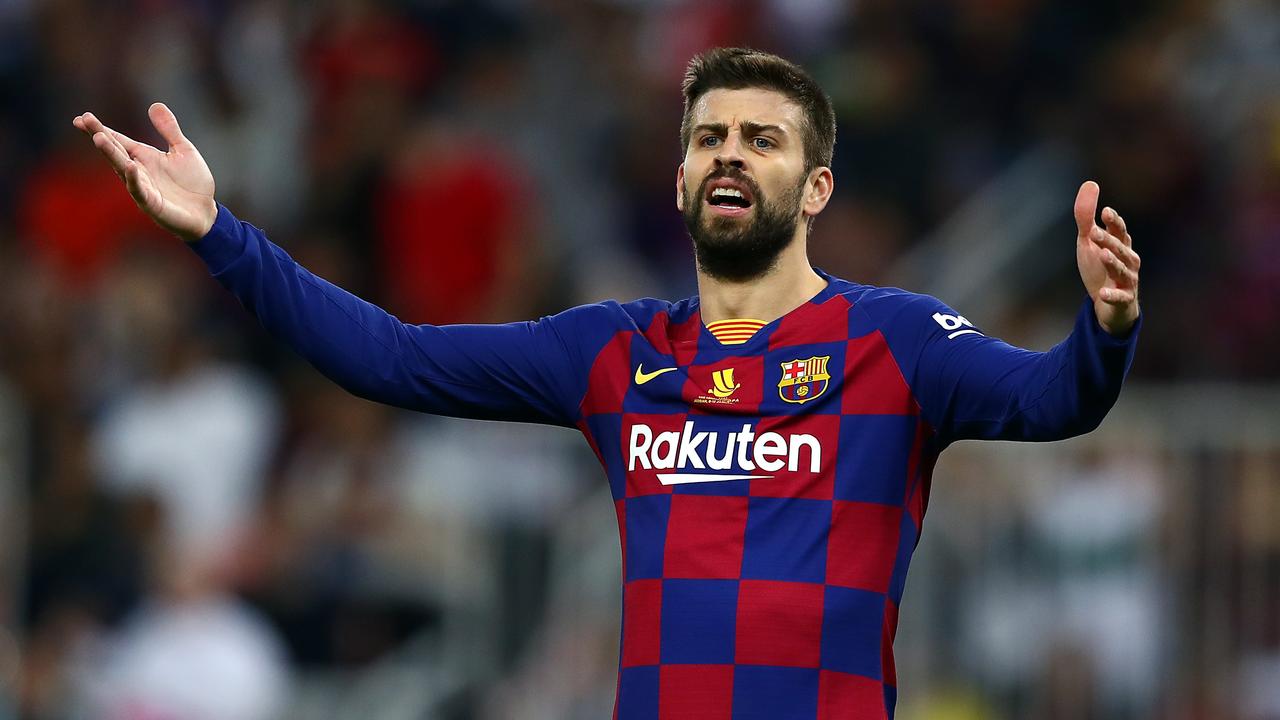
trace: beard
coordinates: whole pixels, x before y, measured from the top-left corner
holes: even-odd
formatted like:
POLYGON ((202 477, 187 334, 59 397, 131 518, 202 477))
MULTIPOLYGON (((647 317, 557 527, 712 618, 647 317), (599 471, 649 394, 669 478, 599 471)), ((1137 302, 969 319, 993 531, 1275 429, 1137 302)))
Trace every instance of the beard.
POLYGON ((735 282, 753 280, 766 274, 776 266, 779 256, 793 241, 800 211, 804 184, 803 179, 774 202, 769 202, 753 179, 735 168, 730 167, 716 171, 702 181, 696 194, 689 193, 687 185, 684 194, 683 219, 693 244, 697 267, 705 274, 713 278, 735 282), (731 178, 747 185, 753 198, 753 216, 747 220, 717 216, 703 217, 707 183, 720 178, 731 178))

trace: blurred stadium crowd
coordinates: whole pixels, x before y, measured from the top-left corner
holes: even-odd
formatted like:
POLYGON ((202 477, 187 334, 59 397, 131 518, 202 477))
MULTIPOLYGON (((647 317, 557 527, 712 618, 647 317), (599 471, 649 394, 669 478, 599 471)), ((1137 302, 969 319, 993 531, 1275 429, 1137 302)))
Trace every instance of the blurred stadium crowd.
MULTIPOLYGON (((612 704, 617 652, 617 541, 600 471, 572 432, 415 416, 348 397, 265 336, 179 243, 148 224, 70 120, 86 109, 135 137, 155 140, 144 113, 151 100, 167 101, 214 171, 219 199, 319 274, 417 323, 521 320, 601 297, 682 297, 694 291, 690 246, 673 202, 682 66, 700 48, 731 43, 773 50, 807 65, 832 94, 839 118, 835 199, 815 225, 814 264, 868 284, 892 280, 895 264, 1029 149, 1057 143, 1127 219, 1142 255, 1146 323, 1133 379, 1147 388, 1198 382, 1274 384, 1280 373, 1280 7, 1269 0, 848 0, 488 0, 9 0, 0 3, 0 579, 0 718, 123 720, 269 720, 273 718, 605 718, 612 704)), ((1194 455, 1169 449, 1182 435, 1123 448, 1128 427, 1111 426, 1106 442, 994 458, 964 447, 939 466, 930 523, 904 607, 901 717, 925 720, 1129 718, 1280 719, 1280 428, 1252 428, 1259 441, 1242 451, 1222 442, 1194 455), (1210 486, 1246 489, 1223 500, 1210 486)), ((1064 329, 1079 300, 1066 195, 1052 248, 1062 269, 1003 316, 971 319, 1012 340, 1036 344, 1064 329)), ((1144 417, 1171 402, 1155 390, 1144 417)))

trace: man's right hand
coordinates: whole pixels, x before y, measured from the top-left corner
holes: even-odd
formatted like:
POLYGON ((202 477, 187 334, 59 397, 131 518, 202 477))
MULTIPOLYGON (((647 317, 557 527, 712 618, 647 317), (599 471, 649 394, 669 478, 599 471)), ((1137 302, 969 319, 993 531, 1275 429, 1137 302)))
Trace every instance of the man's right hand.
POLYGON ((168 146, 167 152, 134 140, 106 126, 91 113, 85 113, 73 119, 73 125, 92 137, 93 143, 107 159, 116 173, 124 182, 135 203, 159 225, 189 242, 194 242, 208 233, 217 215, 217 206, 214 200, 215 183, 211 172, 197 149, 182 133, 174 114, 163 103, 153 103, 148 112, 150 120, 168 146))

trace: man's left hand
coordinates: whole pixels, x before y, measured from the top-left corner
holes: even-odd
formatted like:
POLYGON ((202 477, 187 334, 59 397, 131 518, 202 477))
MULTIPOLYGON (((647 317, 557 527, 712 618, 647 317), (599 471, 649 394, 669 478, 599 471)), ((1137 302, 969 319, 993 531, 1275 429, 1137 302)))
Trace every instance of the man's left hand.
POLYGON ((1100 215, 1106 229, 1095 223, 1100 187, 1095 181, 1087 181, 1081 187, 1075 200, 1074 213, 1078 229, 1076 249, 1078 266, 1082 280, 1094 304, 1095 313, 1102 328, 1112 335, 1124 335, 1133 325, 1139 316, 1138 289, 1140 258, 1132 249, 1132 241, 1123 219, 1113 208, 1105 207, 1100 215))

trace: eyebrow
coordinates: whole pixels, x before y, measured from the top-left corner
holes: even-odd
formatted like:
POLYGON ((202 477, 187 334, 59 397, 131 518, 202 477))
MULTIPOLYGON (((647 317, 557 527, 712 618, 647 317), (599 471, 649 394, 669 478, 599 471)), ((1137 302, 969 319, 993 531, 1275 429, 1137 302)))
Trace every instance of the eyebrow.
MULTIPOLYGON (((757 135, 766 132, 773 132, 780 135, 786 136, 787 132, 781 125, 758 123, 750 121, 744 121, 739 123, 745 135, 757 135)), ((703 123, 694 127, 690 134, 708 131, 721 135, 728 135, 728 125, 724 123, 703 123)))

